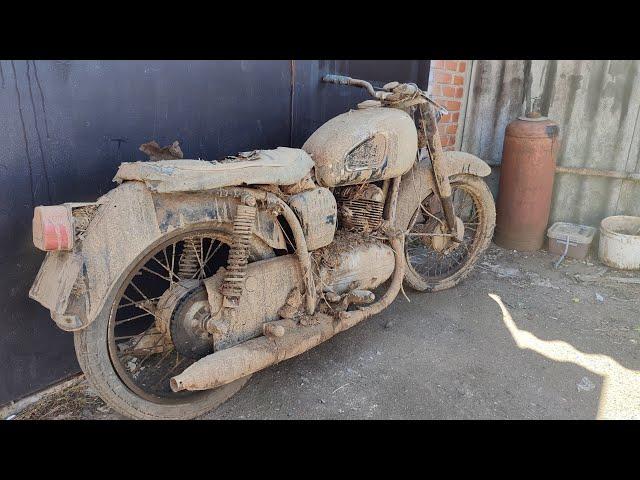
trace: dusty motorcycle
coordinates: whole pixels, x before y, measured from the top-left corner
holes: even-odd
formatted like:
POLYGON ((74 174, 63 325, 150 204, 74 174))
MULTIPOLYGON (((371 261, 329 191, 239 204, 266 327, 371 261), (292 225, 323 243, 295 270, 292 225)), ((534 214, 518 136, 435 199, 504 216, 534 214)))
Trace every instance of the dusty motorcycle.
POLYGON ((238 391, 255 372, 302 353, 388 307, 402 289, 403 282, 417 291, 435 291, 451 287, 466 277, 492 238, 495 215, 493 198, 482 178, 491 172, 486 163, 471 154, 442 151, 436 119, 445 111, 414 84, 389 83, 379 90, 364 80, 328 74, 322 81, 366 88, 373 98, 323 124, 300 149, 284 148, 246 152, 217 161, 189 160, 171 156, 121 164, 114 180, 120 184, 95 202, 36 207, 32 233, 36 247, 48 252, 29 295, 48 309, 59 328, 74 332, 77 359, 91 385, 111 408, 127 416, 145 419, 190 419, 215 408, 238 391))

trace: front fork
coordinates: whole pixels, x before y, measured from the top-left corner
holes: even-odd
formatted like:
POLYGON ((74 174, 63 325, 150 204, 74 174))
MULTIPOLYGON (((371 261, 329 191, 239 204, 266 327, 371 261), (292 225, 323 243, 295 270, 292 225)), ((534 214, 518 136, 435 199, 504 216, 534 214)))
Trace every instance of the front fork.
POLYGON ((452 193, 446 167, 439 133, 437 127, 437 123, 434 106, 430 103, 424 103, 419 105, 418 130, 419 149, 426 147, 430 157, 436 186, 436 192, 440 200, 449 232, 454 234, 457 230, 456 225, 456 217, 452 197, 452 193))

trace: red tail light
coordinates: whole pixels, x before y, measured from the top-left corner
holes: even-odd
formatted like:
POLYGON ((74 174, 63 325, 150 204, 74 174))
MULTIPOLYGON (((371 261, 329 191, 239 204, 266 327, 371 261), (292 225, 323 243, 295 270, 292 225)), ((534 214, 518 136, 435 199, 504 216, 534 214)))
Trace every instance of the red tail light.
POLYGON ((73 249, 74 237, 73 220, 71 209, 63 205, 55 206, 39 206, 34 209, 33 226, 33 242, 36 248, 45 251, 67 251, 73 249))

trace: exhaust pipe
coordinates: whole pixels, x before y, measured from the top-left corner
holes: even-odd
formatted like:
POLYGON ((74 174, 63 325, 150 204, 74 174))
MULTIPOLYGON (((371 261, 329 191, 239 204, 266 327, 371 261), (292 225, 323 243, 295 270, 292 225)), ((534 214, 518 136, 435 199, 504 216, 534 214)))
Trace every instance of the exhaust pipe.
POLYGON ((389 289, 379 301, 367 307, 351 312, 341 312, 338 320, 326 314, 317 313, 302 325, 290 319, 266 323, 264 329, 265 335, 213 353, 197 361, 182 372, 170 379, 170 387, 175 392, 186 390, 204 390, 216 388, 303 353, 367 318, 383 310, 393 301, 399 292, 404 275, 403 241, 401 237, 391 240, 391 245, 395 252, 395 268, 389 289))

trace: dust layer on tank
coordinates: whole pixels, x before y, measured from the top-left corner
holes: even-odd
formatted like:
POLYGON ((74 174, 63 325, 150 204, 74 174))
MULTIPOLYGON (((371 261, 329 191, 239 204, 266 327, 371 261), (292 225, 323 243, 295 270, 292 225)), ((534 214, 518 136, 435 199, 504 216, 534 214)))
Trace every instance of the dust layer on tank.
POLYGON ((315 164, 315 175, 319 184, 326 187, 331 187, 377 181, 402 175, 411 168, 416 158, 417 146, 417 133, 412 119, 406 112, 396 109, 380 107, 357 110, 351 110, 328 121, 312 134, 303 146, 303 150, 310 154, 315 164))

